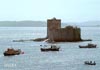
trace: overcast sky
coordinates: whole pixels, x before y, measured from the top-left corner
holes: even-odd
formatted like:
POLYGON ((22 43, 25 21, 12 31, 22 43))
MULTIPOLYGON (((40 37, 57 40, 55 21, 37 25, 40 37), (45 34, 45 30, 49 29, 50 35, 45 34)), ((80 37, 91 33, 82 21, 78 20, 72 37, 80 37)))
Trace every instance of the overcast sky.
POLYGON ((89 21, 100 20, 100 0, 0 0, 0 21, 8 20, 12 20, 12 21, 16 20, 20 21, 21 20, 40 20, 45 21, 49 18, 55 17, 58 18, 62 19, 63 22, 78 22, 89 21))

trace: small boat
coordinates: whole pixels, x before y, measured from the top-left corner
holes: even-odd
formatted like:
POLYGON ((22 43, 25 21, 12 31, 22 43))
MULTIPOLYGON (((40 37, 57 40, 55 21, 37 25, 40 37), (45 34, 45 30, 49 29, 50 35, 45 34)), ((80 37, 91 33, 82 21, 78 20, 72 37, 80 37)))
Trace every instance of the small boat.
POLYGON ((50 48, 46 48, 45 46, 45 48, 41 48, 41 51, 59 51, 60 47, 58 47, 55 45, 51 45, 51 47, 50 48))
POLYGON ((95 60, 94 63, 92 61, 88 62, 90 61, 85 61, 84 64, 89 65, 96 65, 95 60))
POLYGON ((20 49, 14 50, 16 49, 10 48, 8 48, 7 51, 6 51, 3 53, 5 57, 6 56, 18 55, 22 53, 20 49))
POLYGON ((79 48, 96 48, 97 45, 96 44, 92 44, 88 43, 88 45, 84 46, 80 46, 79 44, 79 48))

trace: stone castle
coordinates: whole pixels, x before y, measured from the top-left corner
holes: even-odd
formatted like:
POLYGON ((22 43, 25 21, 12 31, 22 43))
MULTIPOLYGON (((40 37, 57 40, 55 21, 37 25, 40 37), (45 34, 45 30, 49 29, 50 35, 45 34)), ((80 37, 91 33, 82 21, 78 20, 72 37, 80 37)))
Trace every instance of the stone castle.
MULTIPOLYGON (((30 39, 29 41, 43 41, 51 43, 56 42, 71 42, 84 41, 93 41, 91 39, 87 39, 85 40, 81 39, 81 29, 77 27, 71 26, 66 26, 65 28, 61 28, 61 19, 58 19, 54 18, 52 19, 48 19, 47 22, 47 37, 43 38, 30 39)), ((27 41, 29 40, 13 40, 13 42, 20 42, 27 41)))
POLYGON ((61 42, 68 42, 66 41, 70 42, 77 41, 81 41, 81 32, 80 28, 71 26, 66 26, 65 28, 61 28, 61 19, 58 19, 54 18, 52 19, 48 19, 47 22, 47 38, 52 41, 61 42))

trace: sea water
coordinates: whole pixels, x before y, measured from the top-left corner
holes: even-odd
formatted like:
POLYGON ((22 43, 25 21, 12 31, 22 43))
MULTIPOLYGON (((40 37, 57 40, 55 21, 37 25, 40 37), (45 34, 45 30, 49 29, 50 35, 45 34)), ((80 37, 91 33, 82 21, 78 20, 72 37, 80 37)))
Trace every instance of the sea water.
POLYGON ((46 27, 0 27, 0 70, 100 70, 100 28, 98 27, 81 27, 81 33, 82 39, 92 39, 92 41, 78 42, 63 42, 55 43, 61 47, 59 52, 41 52, 40 50, 41 46, 39 45, 43 44, 42 45, 46 44, 48 45, 50 43, 42 42, 27 41, 23 42, 13 42, 13 40, 19 40, 21 39, 26 40, 38 38, 46 37, 46 27), (3 53, 7 48, 11 48, 20 49, 24 52, 24 54, 12 56, 4 56, 3 53), (97 48, 85 49, 87 48, 79 48, 79 45, 87 45, 88 43, 92 43, 97 44, 97 48), (97 64, 94 66, 89 66, 84 64, 84 61, 95 61, 97 64))

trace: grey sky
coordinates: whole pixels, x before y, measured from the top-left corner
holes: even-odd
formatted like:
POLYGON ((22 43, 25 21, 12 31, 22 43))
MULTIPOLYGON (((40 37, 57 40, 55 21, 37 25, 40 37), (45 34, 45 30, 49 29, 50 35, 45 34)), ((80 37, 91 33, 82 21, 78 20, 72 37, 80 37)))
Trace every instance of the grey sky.
POLYGON ((17 21, 22 20, 40 20, 45 21, 49 18, 55 17, 58 18, 62 19, 63 22, 76 22, 89 21, 100 20, 100 0, 0 0, 0 21, 5 20, 19 20, 17 21))

